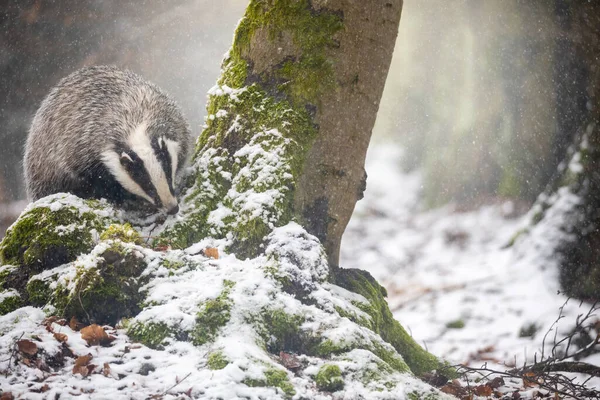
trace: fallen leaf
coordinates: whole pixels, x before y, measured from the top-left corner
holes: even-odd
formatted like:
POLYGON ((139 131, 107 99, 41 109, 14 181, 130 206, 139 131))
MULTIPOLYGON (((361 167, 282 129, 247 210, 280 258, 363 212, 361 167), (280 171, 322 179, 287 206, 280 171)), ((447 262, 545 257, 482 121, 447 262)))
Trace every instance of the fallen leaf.
POLYGON ((53 335, 56 340, 61 343, 67 342, 68 338, 69 337, 65 334, 61 333, 54 333, 53 335))
POLYGON ((74 316, 70 319, 69 323, 69 327, 74 331, 79 331, 84 325, 78 321, 76 317, 74 316))
POLYGON ((153 250, 157 251, 164 252, 168 251, 172 249, 170 245, 161 244, 154 247, 153 250))
POLYGON ((29 356, 33 356, 37 353, 38 349, 36 344, 29 340, 24 339, 26 340, 20 340, 16 342, 19 351, 29 356))
POLYGON ((50 316, 42 321, 42 324, 45 325, 49 325, 59 320, 59 317, 57 316, 50 316))
POLYGON ((204 255, 207 257, 215 259, 219 259, 219 253, 217 248, 208 247, 203 250, 204 255))
POLYGON ((85 377, 88 376, 91 371, 88 369, 88 365, 91 360, 94 357, 90 354, 86 354, 88 355, 81 356, 76 359, 73 369, 73 374, 77 374, 78 373, 85 377))
POLYGON ((440 390, 441 391, 447 394, 453 395, 453 396, 462 398, 463 397, 467 395, 467 390, 460 385, 461 384, 454 381, 441 387, 440 390))
POLYGON ((288 353, 281 351, 280 356, 283 366, 288 369, 293 370, 300 368, 302 365, 297 356, 293 354, 288 353))
POLYGON ((482 385, 479 385, 474 388, 474 393, 479 396, 482 396, 487 397, 492 395, 493 391, 491 387, 486 384, 482 385))
POLYGON ((104 329, 100 326, 96 324, 91 325, 81 329, 81 337, 91 346, 100 344, 104 346, 109 344, 116 339, 112 336, 109 336, 104 329))
POLYGON ((110 376, 111 371, 110 366, 109 364, 105 362, 103 366, 103 370, 102 371, 103 375, 106 377, 110 376))
POLYGON ((491 387, 492 389, 496 389, 504 385, 505 383, 504 379, 501 377, 496 377, 487 383, 487 385, 491 387))
POLYGON ((0 396, 0 400, 13 400, 14 398, 14 397, 11 392, 3 392, 0 396))
POLYGON ((523 385, 526 387, 533 387, 538 385, 537 379, 537 375, 533 372, 530 371, 523 374, 523 385))

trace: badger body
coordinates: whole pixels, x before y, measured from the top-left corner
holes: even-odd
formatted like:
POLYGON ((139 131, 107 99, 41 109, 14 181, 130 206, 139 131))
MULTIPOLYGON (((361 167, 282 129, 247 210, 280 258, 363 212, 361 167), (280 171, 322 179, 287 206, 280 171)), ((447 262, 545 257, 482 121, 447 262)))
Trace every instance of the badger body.
POLYGON ((96 66, 81 69, 61 80, 43 101, 33 120, 26 143, 24 165, 27 190, 30 201, 58 192, 69 192, 83 198, 104 198, 127 209, 153 209, 176 213, 179 207, 174 192, 178 177, 187 159, 191 145, 191 134, 187 123, 177 105, 157 87, 133 73, 108 66, 96 66))

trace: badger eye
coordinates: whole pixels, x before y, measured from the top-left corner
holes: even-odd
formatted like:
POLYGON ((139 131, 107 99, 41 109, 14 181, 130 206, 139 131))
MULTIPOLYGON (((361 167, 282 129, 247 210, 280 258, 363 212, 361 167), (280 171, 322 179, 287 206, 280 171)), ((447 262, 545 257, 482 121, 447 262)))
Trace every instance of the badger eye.
POLYGON ((126 152, 122 152, 120 157, 120 161, 122 165, 128 164, 132 164, 134 162, 132 157, 126 152))

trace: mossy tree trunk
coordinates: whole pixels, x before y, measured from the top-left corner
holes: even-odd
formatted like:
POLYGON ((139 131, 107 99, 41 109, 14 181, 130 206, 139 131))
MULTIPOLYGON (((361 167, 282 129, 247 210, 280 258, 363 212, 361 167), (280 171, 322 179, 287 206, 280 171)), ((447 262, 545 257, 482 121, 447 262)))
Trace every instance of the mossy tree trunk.
MULTIPOLYGON (((552 184, 544 195, 540 196, 532 214, 534 223, 547 223, 554 231, 551 236, 558 240, 551 240, 552 252, 556 255, 559 265, 561 286, 568 295, 587 300, 600 300, 600 72, 598 56, 600 52, 600 5, 596 2, 580 1, 568 2, 558 0, 555 2, 557 15, 562 29, 560 40, 562 47, 570 47, 569 58, 571 62, 570 68, 576 67, 578 76, 582 77, 584 89, 579 92, 563 93, 566 98, 558 103, 559 122, 572 117, 572 107, 568 100, 584 98, 584 101, 577 101, 585 122, 575 125, 562 124, 561 128, 571 130, 562 134, 566 137, 571 137, 572 141, 566 159, 562 164, 552 184)), ((563 74, 574 73, 570 71, 557 71, 563 74)))
MULTIPOLYGON (((292 179, 285 180, 277 189, 282 195, 278 214, 268 222, 278 226, 293 218, 324 243, 331 266, 338 266, 341 237, 353 211, 356 201, 362 197, 366 182, 364 163, 366 153, 395 44, 402 5, 401 0, 358 2, 343 0, 280 0, 276 1, 251 1, 244 18, 237 29, 233 46, 225 62, 218 90, 213 91, 208 108, 210 115, 198 145, 196 160, 204 156, 209 148, 236 163, 235 152, 252 139, 247 132, 271 129, 294 142, 284 147, 299 146, 292 156, 286 149, 284 158, 290 159, 292 179), (244 90, 228 97, 228 90, 244 90)), ((269 229, 259 222, 244 225, 254 231, 242 233, 237 228, 238 252, 249 254, 269 229)), ((184 245, 206 234, 203 227, 197 226, 196 231, 178 235, 184 245)), ((195 213, 189 217, 203 223, 207 220, 208 207, 204 214, 195 213)), ((228 183, 217 183, 222 194, 232 186, 228 183)), ((265 192, 277 185, 266 185, 255 190, 265 192)))

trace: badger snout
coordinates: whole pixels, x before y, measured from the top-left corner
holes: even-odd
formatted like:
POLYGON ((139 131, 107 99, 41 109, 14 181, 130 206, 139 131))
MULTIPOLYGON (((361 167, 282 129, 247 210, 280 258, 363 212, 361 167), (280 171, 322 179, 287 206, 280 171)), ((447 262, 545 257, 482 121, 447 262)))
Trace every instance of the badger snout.
POLYGON ((179 211, 179 206, 180 205, 176 204, 175 205, 169 208, 168 207, 167 214, 172 215, 177 214, 179 211))

